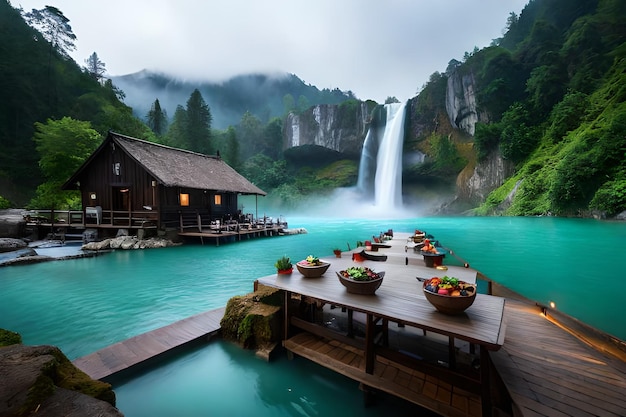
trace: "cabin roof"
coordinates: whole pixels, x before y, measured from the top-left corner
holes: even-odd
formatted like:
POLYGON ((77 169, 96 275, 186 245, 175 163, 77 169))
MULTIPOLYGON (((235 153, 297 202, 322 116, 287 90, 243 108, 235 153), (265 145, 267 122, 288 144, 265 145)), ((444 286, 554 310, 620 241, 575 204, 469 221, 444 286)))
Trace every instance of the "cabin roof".
POLYGON ((148 171, 160 183, 167 187, 179 187, 246 194, 266 195, 267 193, 256 186, 223 161, 220 157, 205 155, 134 138, 109 131, 107 138, 104 142, 66 184, 71 183, 86 167, 95 155, 100 152, 110 140, 122 149, 148 171))

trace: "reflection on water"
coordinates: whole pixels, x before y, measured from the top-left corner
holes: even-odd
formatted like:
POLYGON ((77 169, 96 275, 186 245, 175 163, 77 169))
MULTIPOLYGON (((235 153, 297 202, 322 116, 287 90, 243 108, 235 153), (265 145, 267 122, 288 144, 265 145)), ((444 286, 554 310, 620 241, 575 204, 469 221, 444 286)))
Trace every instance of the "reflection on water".
POLYGON ((376 406, 364 407, 362 392, 358 388, 358 383, 340 376, 305 359, 299 358, 289 361, 284 354, 279 354, 270 364, 255 357, 252 352, 243 350, 229 343, 218 340, 180 355, 157 367, 136 375, 130 380, 111 380, 116 393, 118 408, 128 417, 149 416, 153 417, 186 416, 323 416, 342 415, 346 416, 425 415, 425 411, 416 406, 401 400, 384 395, 378 397, 376 406))

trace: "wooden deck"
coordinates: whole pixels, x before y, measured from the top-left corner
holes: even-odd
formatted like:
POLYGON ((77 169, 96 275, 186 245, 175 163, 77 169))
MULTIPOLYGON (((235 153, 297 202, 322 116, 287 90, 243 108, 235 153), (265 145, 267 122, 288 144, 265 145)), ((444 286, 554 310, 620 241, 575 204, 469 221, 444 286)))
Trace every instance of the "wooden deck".
POLYGON ((366 364, 364 351, 356 347, 333 340, 326 339, 306 332, 302 332, 284 342, 285 348, 292 352, 361 383, 369 389, 379 390, 420 405, 441 415, 456 417, 477 416, 482 415, 480 394, 466 390, 461 387, 453 385, 441 379, 405 365, 380 356, 376 357, 373 374, 368 374, 365 370, 366 364))
POLYGON ((171 324, 106 347, 94 353, 74 360, 74 364, 93 379, 102 379, 135 366, 197 340, 207 337, 219 331, 220 327, 220 322, 224 314, 225 307, 195 315, 171 324))
POLYGON ((523 302, 507 299, 505 314, 508 320, 506 341, 500 351, 491 353, 491 360, 505 384, 512 398, 515 416, 548 416, 552 417, 569 416, 626 416, 626 363, 615 357, 603 353, 582 341, 545 318, 538 307, 523 302))
POLYGON ((204 228, 200 231, 188 231, 178 232, 178 236, 185 237, 199 238, 204 245, 204 239, 214 239, 217 246, 222 241, 232 238, 239 240, 246 238, 266 236, 275 236, 281 234, 286 227, 279 225, 271 225, 273 226, 247 228, 243 227, 231 229, 227 228, 219 230, 204 228))

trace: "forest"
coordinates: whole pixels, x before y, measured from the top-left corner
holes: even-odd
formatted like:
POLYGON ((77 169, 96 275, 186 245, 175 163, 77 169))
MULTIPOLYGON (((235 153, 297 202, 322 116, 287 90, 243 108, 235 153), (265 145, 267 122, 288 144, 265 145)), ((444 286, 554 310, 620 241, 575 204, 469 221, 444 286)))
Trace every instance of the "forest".
MULTIPOLYGON (((519 15, 512 13, 504 24, 503 35, 487 47, 466 52, 462 59, 451 59, 447 68, 433 74, 410 102, 409 125, 405 135, 405 153, 416 149, 426 154, 425 162, 404 166, 403 179, 405 185, 443 183, 462 186, 474 171, 495 155, 511 167, 511 174, 482 200, 470 199, 462 207, 480 215, 583 215, 598 212, 611 216, 626 210, 626 2, 619 0, 531 0, 519 15), (472 135, 447 120, 446 92, 452 76, 470 76, 475 84, 478 120, 472 135)), ((312 194, 326 192, 334 188, 354 185, 358 160, 335 160, 324 166, 297 167, 283 148, 283 126, 288 112, 305 112, 312 104, 331 103, 352 110, 359 101, 350 93, 320 91, 314 88, 282 90, 282 114, 255 114, 245 111, 238 122, 220 130, 213 126, 212 108, 197 88, 169 116, 157 99, 144 105, 149 111, 139 115, 124 103, 125 92, 104 76, 106 71, 96 52, 81 66, 67 55, 75 39, 68 20, 59 9, 49 6, 40 11, 19 11, 6 0, 0 2, 0 87, 5 99, 0 102, 0 207, 76 208, 80 203, 76 195, 58 188, 98 145, 108 130, 202 153, 219 153, 228 163, 260 187, 290 205, 312 194), (51 22, 57 22, 56 31, 49 30, 51 22)))

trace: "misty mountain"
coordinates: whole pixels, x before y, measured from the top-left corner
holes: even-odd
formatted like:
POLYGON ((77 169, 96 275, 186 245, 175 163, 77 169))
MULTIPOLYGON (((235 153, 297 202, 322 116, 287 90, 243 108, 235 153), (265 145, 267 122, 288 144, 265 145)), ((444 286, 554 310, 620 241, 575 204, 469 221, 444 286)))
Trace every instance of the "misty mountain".
POLYGON ((110 77, 114 84, 126 94, 124 103, 133 108, 134 114, 143 120, 157 98, 171 120, 178 105, 185 106, 193 90, 197 88, 210 108, 213 118, 212 128, 223 129, 239 123, 243 114, 248 111, 265 123, 272 118, 286 114, 285 96, 291 96, 286 100, 297 108, 302 109, 318 104, 338 104, 355 96, 349 91, 343 92, 338 89, 331 90, 327 89, 320 90, 314 86, 306 84, 294 74, 255 74, 239 75, 222 82, 196 81, 185 81, 160 73, 144 70, 133 74, 110 77))

